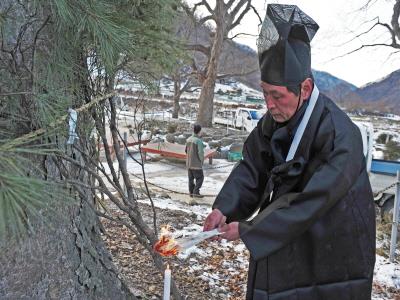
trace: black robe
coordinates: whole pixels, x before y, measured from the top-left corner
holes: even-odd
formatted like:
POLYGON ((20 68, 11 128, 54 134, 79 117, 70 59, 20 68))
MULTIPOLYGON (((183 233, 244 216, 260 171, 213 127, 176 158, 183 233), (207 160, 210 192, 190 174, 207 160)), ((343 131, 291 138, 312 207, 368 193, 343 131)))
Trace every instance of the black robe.
POLYGON ((250 252, 250 261, 247 290, 247 299, 292 300, 364 300, 371 299, 372 279, 375 260, 375 211, 372 192, 367 172, 363 152, 361 135, 356 125, 328 98, 320 94, 293 160, 284 162, 296 129, 305 109, 305 105, 285 126, 279 126, 268 112, 261 120, 245 142, 242 161, 234 168, 216 199, 213 208, 219 208, 227 218, 227 222, 238 221, 240 237, 250 252), (250 221, 245 221, 259 208, 259 213, 250 221))

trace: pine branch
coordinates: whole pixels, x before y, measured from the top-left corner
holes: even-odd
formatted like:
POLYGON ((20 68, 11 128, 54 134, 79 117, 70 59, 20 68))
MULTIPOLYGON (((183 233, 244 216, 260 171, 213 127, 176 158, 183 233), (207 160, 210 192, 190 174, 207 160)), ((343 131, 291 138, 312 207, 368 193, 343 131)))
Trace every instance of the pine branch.
POLYGON ((0 97, 17 96, 15 95, 36 95, 32 92, 8 92, 10 93, 6 93, 0 94, 0 97))
MULTIPOLYGON (((9 151, 18 146, 30 142, 39 136, 44 134, 50 129, 55 128, 64 123, 67 119, 69 115, 67 114, 59 118, 55 123, 49 124, 48 128, 42 128, 24 135, 20 137, 14 139, 0 146, 0 151, 9 151)), ((94 99, 90 102, 75 110, 78 112, 82 112, 87 110, 93 106, 115 95, 115 93, 108 94, 94 99)))

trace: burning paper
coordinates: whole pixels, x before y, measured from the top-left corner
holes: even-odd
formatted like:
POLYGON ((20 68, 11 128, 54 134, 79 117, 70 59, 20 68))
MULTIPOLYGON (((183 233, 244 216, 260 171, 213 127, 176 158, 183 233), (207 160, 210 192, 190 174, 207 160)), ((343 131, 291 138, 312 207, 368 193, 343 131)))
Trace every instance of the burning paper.
POLYGON ((171 256, 176 255, 180 252, 184 251, 207 239, 217 235, 222 234, 216 229, 205 232, 199 232, 191 236, 187 237, 179 238, 175 239, 172 235, 171 231, 169 230, 170 226, 166 226, 161 228, 161 233, 159 241, 154 245, 154 250, 163 256, 171 256))
POLYGON ((179 246, 176 240, 173 238, 172 233, 170 230, 170 226, 167 226, 169 225, 161 227, 161 229, 160 238, 154 246, 154 250, 163 256, 168 256, 177 255, 179 252, 179 246))

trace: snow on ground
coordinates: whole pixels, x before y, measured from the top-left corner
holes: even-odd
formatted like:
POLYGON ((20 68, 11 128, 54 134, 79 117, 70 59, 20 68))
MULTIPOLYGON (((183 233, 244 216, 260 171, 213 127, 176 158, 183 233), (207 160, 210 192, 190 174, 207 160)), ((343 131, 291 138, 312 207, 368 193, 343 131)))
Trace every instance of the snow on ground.
MULTIPOLYGON (((173 190, 179 193, 188 193, 188 179, 187 170, 183 162, 171 162, 166 159, 159 160, 161 161, 146 162, 144 166, 146 174, 147 180, 169 191, 173 190)), ((234 164, 225 160, 221 160, 213 159, 213 165, 205 164, 204 169, 203 168, 205 177, 201 190, 201 194, 214 196, 219 192, 227 176, 233 168, 234 164)), ((142 171, 140 165, 135 162, 131 159, 129 159, 127 168, 130 173, 140 176, 142 176, 142 171)))
MULTIPOLYGON (((156 155, 149 156, 155 158, 158 160, 145 162, 144 166, 147 182, 158 186, 161 190, 163 189, 167 192, 173 191, 177 193, 184 194, 188 193, 188 176, 184 161, 170 161, 167 159, 161 159, 156 155)), ((209 197, 215 197, 223 185, 227 176, 230 172, 235 164, 227 161, 214 159, 212 166, 207 163, 203 167, 205 178, 200 193, 209 197)), ((141 183, 143 177, 142 170, 142 166, 130 157, 127 158, 127 169, 133 181, 141 183)), ((110 174, 110 170, 107 163, 104 161, 103 166, 107 174, 110 174)), ((136 153, 132 155, 136 160, 140 161, 140 156, 136 153)), ((118 171, 118 162, 114 162, 114 169, 118 171)))
POLYGON ((364 116, 352 116, 351 119, 355 121, 367 123, 372 125, 374 130, 373 158, 378 159, 384 159, 384 154, 382 150, 384 150, 386 145, 378 144, 377 141, 380 135, 385 134, 391 136, 393 141, 400 143, 400 116, 392 115, 386 117, 364 116))
MULTIPOLYGON (((157 163, 159 164, 153 163, 145 163, 144 166, 145 174, 160 173, 173 170, 177 167, 176 166, 167 164, 157 163)), ((137 162, 130 157, 127 160, 127 168, 129 173, 136 175, 141 175, 142 173, 142 166, 137 162)), ((107 174, 110 174, 110 170, 107 163, 105 162, 104 161, 103 166, 107 174)), ((113 165, 115 170, 118 170, 118 163, 116 160, 113 165)), ((140 156, 135 154, 133 157, 137 160, 140 160, 140 156)))
POLYGON ((375 138, 377 138, 381 135, 386 135, 393 136, 393 140, 397 142, 400 142, 400 133, 396 131, 399 129, 397 127, 389 128, 389 130, 387 129, 382 129, 378 127, 374 130, 374 134, 375 138))
POLYGON ((390 119, 388 120, 400 121, 400 116, 398 115, 393 114, 389 114, 384 118, 390 119))
MULTIPOLYGON (((171 199, 157 197, 153 199, 155 207, 162 209, 176 210, 188 213, 193 213, 200 217, 205 218, 208 214, 210 211, 210 207, 205 205, 192 205, 190 206, 184 203, 173 200, 171 199)), ((187 235, 188 232, 192 232, 194 228, 187 228, 186 231, 180 231, 179 233, 183 235, 187 235)), ((151 202, 150 201, 146 199, 147 200, 137 200, 141 203, 149 204, 151 202)))
POLYGON ((392 287, 397 288, 395 289, 400 289, 400 265, 396 263, 392 263, 387 259, 379 255, 376 255, 376 261, 374 273, 374 281, 378 282, 385 285, 385 286, 392 287))
MULTIPOLYGON (((262 97, 262 93, 240 82, 232 82, 228 84, 216 83, 215 85, 214 92, 222 91, 224 93, 234 92, 240 89, 245 96, 247 95, 254 96, 262 97)), ((116 85, 116 89, 131 92, 143 91, 147 91, 147 87, 137 82, 130 80, 124 79, 116 85)), ((174 93, 173 92, 174 87, 173 82, 167 81, 161 81, 159 88, 159 93, 163 96, 161 97, 167 96, 172 97, 174 93)), ((194 92, 184 92, 182 96, 186 98, 190 98, 197 99, 200 93, 199 88, 194 87, 194 92)), ((220 95, 216 94, 216 98, 220 95)), ((126 96, 120 95, 124 98, 126 96)), ((184 82, 181 84, 184 85, 184 82)))

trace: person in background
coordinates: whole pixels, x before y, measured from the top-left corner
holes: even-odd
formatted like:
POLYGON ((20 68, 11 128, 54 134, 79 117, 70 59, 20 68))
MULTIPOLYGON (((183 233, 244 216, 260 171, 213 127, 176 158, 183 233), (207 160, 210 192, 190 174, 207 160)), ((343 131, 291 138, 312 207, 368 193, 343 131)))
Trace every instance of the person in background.
POLYGON ((203 183, 204 179, 203 169, 204 157, 204 145, 200 137, 201 135, 201 126, 195 123, 193 130, 193 135, 187 139, 185 151, 187 155, 186 160, 186 166, 188 170, 189 189, 189 193, 191 197, 203 198, 203 197, 200 193, 200 189, 203 183))
POLYGON ((222 238, 229 240, 241 239, 250 252, 250 259, 246 300, 371 300, 372 281, 375 258, 375 208, 359 129, 337 105, 319 92, 312 75, 310 43, 319 27, 311 18, 294 5, 269 4, 258 41, 258 49, 261 77, 261 85, 268 110, 244 143, 243 159, 232 171, 213 204, 213 209, 204 222, 204 232, 219 227, 222 238))

